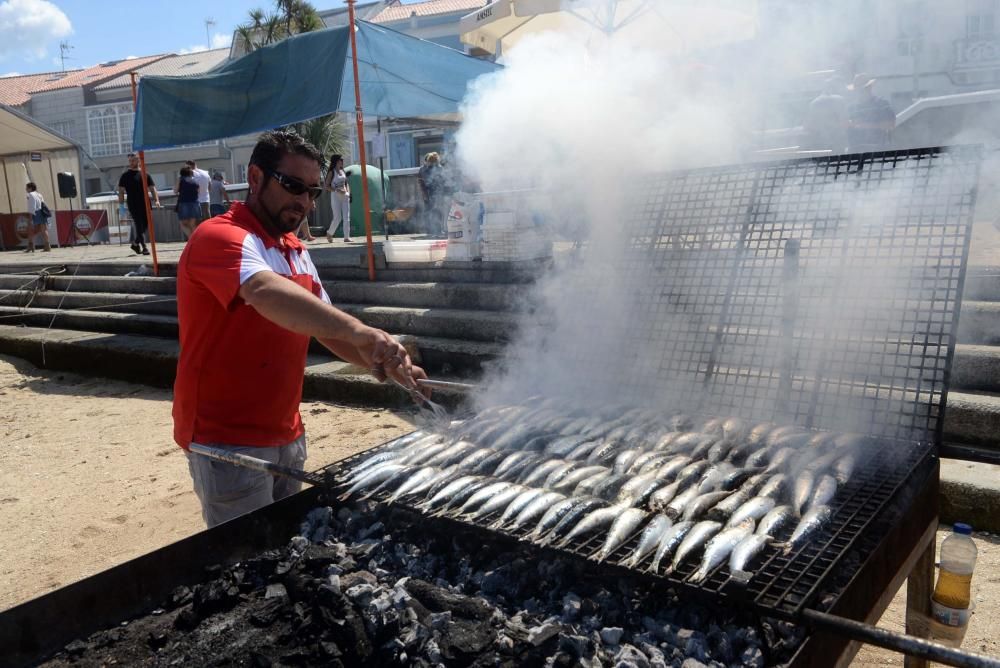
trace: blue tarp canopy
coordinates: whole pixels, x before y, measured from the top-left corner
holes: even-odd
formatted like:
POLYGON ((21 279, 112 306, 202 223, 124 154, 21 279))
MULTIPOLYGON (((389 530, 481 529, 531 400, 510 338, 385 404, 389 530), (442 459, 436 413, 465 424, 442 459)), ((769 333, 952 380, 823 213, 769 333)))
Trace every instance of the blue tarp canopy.
MULTIPOLYGON (((255 51, 203 75, 187 77, 146 77, 140 78, 133 141, 134 150, 144 150, 196 143, 263 131, 340 111, 354 111, 355 105, 349 27, 344 26, 301 34, 255 51)), ((356 36, 363 111, 368 117, 414 118, 455 112, 472 79, 499 69, 498 65, 465 55, 459 51, 358 20, 356 36)))

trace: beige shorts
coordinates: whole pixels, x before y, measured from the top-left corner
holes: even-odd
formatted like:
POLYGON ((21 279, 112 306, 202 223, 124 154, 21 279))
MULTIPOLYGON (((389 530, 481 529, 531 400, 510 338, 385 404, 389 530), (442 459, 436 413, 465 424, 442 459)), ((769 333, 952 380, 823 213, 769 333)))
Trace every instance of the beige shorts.
MULTIPOLYGON (((301 482, 238 466, 188 451, 188 466, 194 485, 194 490, 201 503, 203 518, 209 528, 267 505, 301 490, 301 482)), ((275 447, 263 447, 208 443, 204 445, 254 457, 287 467, 303 468, 307 456, 305 435, 286 445, 275 447)))

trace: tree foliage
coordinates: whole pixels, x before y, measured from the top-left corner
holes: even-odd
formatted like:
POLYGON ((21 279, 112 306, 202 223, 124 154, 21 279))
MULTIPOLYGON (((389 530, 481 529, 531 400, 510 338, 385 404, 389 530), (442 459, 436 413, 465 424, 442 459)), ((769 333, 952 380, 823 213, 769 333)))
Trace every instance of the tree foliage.
MULTIPOLYGON (((304 0, 275 0, 273 11, 269 12, 259 8, 248 11, 248 22, 237 27, 238 44, 244 52, 249 53, 297 34, 323 29, 324 25, 312 4, 304 0)), ((315 145, 325 155, 348 152, 348 127, 334 114, 293 124, 284 128, 293 130, 315 145)))

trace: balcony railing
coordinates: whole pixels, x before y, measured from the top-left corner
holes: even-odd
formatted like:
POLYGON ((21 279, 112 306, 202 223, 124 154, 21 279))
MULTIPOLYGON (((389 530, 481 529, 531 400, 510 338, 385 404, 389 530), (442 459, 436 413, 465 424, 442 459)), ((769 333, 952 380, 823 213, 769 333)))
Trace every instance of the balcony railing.
POLYGON ((954 69, 957 70, 986 68, 1000 66, 1000 37, 992 36, 984 36, 980 37, 955 40, 955 52, 954 69))

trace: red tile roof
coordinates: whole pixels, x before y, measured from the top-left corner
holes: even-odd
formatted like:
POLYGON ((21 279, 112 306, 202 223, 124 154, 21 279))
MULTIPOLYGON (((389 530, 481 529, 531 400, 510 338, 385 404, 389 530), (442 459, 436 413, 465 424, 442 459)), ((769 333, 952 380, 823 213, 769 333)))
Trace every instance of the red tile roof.
POLYGON ((113 62, 82 69, 63 72, 56 72, 0 78, 0 104, 15 106, 23 105, 29 101, 32 94, 68 88, 97 84, 166 57, 165 55, 156 55, 113 62))
POLYGON ((370 20, 375 23, 387 23, 407 19, 412 15, 421 16, 429 16, 459 12, 468 12, 486 5, 485 0, 428 0, 424 2, 405 4, 397 2, 387 7, 370 20))
POLYGON ((29 102, 31 93, 43 89, 52 80, 56 77, 60 77, 71 74, 71 72, 56 72, 27 75, 8 76, 0 78, 0 104, 11 106, 19 106, 29 102))

